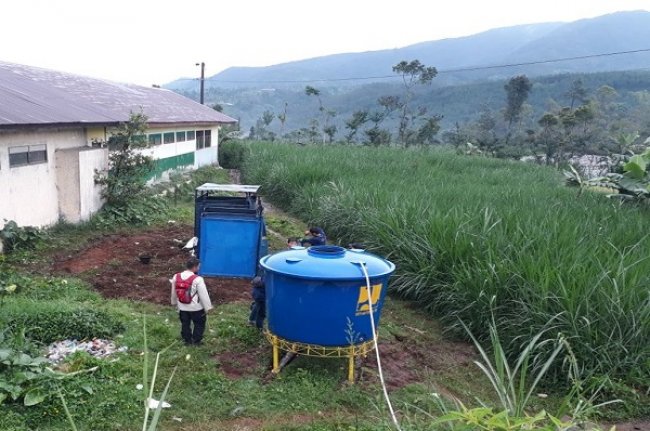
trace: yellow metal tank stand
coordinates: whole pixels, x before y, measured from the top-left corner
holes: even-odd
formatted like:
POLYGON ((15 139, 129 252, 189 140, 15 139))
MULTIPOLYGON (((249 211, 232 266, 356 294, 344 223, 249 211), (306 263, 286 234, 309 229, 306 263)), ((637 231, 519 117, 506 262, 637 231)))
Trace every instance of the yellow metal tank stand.
POLYGON ((374 349, 372 340, 360 344, 340 347, 323 346, 301 343, 286 340, 273 334, 269 331, 265 331, 265 335, 273 348, 273 374, 279 374, 282 368, 280 360, 280 351, 284 351, 296 355, 301 355, 317 357, 337 358, 348 357, 348 381, 354 384, 355 374, 355 359, 365 357, 374 349))

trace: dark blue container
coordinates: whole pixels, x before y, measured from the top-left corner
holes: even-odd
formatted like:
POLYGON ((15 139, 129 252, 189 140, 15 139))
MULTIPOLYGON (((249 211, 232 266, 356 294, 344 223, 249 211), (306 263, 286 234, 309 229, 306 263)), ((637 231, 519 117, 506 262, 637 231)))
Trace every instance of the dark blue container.
POLYGON ((265 271, 268 325, 270 332, 289 341, 330 347, 337 346, 344 347, 372 340, 369 298, 361 263, 365 264, 372 286, 375 324, 378 326, 390 275, 394 272, 395 266, 391 262, 367 252, 348 250, 335 246, 315 246, 308 249, 296 248, 264 257, 260 262, 265 271))

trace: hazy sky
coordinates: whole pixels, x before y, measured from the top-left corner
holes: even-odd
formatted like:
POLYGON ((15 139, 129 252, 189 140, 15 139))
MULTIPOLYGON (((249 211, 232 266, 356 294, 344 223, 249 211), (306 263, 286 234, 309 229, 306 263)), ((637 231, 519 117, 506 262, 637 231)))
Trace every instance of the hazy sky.
POLYGON ((393 48, 423 41, 466 35, 501 26, 550 21, 568 21, 605 14, 620 10, 650 9, 650 0, 452 0, 444 1, 422 0, 230 0, 107 0, 4 0, 0 6, 0 60, 51 68, 115 80, 143 84, 162 84, 181 76, 197 76, 199 72, 196 62, 206 61, 206 75, 212 75, 230 66, 258 66, 335 53, 393 48))

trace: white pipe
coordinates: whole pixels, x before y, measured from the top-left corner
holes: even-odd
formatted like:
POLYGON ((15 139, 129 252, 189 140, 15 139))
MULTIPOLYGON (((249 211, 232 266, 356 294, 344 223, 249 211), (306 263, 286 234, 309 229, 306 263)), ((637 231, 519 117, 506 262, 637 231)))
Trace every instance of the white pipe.
POLYGON ((401 431, 401 428, 397 419, 391 402, 389 397, 384 379, 380 356, 378 346, 377 335, 374 317, 372 287, 370 281, 369 275, 367 271, 365 262, 362 261, 353 263, 358 263, 362 270, 366 280, 369 302, 369 312, 374 344, 374 349, 376 354, 376 358, 379 375, 380 380, 385 400, 390 412, 391 417, 396 430, 401 431))

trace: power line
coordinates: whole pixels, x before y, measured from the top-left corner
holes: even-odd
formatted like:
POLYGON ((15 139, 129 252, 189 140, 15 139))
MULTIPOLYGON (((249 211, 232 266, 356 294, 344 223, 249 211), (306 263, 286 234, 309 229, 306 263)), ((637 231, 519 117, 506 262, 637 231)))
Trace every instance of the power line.
MULTIPOLYGON (((466 67, 438 70, 438 74, 455 73, 515 67, 554 63, 579 60, 620 55, 637 53, 650 52, 650 48, 643 48, 645 49, 628 50, 579 56, 565 57, 524 62, 482 66, 466 67)), ((357 77, 333 78, 312 79, 300 80, 225 80, 210 78, 206 78, 205 81, 239 84, 258 84, 267 83, 271 84, 280 83, 299 83, 322 82, 334 82, 362 80, 396 79, 402 76, 393 74, 394 75, 388 75, 357 77)), ((198 78, 181 78, 177 81, 186 80, 194 81, 198 78)))

